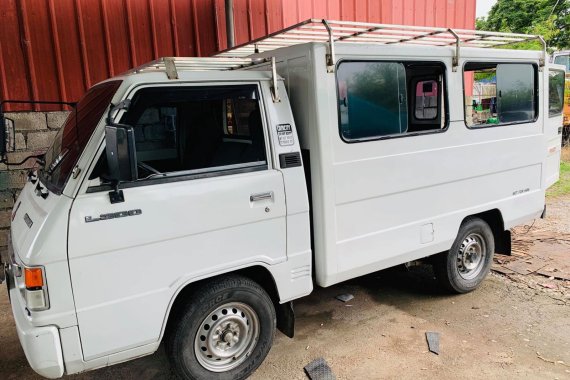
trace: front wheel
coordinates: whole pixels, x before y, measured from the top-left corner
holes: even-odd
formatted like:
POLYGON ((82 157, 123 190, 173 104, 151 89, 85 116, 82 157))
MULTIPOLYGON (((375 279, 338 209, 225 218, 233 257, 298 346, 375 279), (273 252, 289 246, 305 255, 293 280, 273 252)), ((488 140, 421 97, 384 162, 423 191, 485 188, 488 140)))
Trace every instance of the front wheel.
POLYGON ((491 267, 495 248, 492 230, 486 222, 478 218, 471 218, 463 222, 459 230, 458 235, 451 248, 448 252, 444 252, 440 254, 435 258, 434 267, 434 271, 441 285, 446 289, 455 293, 466 293, 474 290, 479 286, 488 273, 491 267))
POLYGON ((276 320, 274 306, 269 296, 258 284, 245 277, 233 275, 215 280, 198 290, 187 300, 187 304, 175 318, 166 340, 166 350, 173 367, 181 379, 245 379, 263 362, 271 347, 275 330, 276 320))

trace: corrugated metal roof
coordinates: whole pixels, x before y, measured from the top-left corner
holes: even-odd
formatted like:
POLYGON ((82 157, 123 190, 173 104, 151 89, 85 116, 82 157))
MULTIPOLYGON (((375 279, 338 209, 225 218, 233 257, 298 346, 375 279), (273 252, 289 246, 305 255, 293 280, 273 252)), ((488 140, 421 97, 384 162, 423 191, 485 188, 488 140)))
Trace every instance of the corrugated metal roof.
MULTIPOLYGON (((2 99, 20 99, 77 101, 87 88, 100 81, 162 56, 207 56, 226 48, 224 0, 4 0, 0 9, 0 53, 0 95, 2 99)), ((309 18, 319 18, 466 29, 475 28, 475 0, 234 0, 234 10, 236 42, 241 44, 309 18)), ((11 105, 8 110, 24 110, 30 107, 23 105, 11 105)), ((36 110, 55 110, 54 106, 35 106, 36 110)))

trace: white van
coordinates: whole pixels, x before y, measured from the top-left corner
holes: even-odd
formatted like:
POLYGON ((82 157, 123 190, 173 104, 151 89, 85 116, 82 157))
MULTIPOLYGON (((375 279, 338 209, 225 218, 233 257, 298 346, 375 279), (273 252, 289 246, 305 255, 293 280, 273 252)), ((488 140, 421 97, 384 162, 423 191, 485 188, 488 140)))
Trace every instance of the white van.
POLYGON ((422 258, 433 264, 441 284, 456 294, 474 290, 488 273, 494 252, 510 253, 509 228, 545 215, 545 190, 558 179, 560 154, 562 67, 548 64, 545 51, 488 49, 496 45, 531 40, 536 36, 316 20, 309 20, 281 32, 210 58, 165 58, 103 82, 90 89, 67 120, 37 172, 32 172, 13 209, 7 281, 19 337, 30 365, 39 375, 54 378, 110 365, 153 353, 163 341, 177 375, 189 379, 243 379, 259 366, 270 349, 276 327, 292 338, 294 326, 292 301, 312 292, 314 284, 322 287, 422 258))

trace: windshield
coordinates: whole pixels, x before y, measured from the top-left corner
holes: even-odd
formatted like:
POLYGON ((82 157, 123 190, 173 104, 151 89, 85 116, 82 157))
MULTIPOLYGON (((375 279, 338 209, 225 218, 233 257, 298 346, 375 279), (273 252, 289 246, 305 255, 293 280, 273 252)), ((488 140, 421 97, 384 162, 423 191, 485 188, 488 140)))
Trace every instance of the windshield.
POLYGON ((77 106, 70 114, 62 127, 55 137, 53 145, 47 151, 45 155, 45 165, 40 174, 42 181, 50 190, 60 195, 83 150, 121 83, 121 81, 111 81, 94 86, 86 93, 77 106))

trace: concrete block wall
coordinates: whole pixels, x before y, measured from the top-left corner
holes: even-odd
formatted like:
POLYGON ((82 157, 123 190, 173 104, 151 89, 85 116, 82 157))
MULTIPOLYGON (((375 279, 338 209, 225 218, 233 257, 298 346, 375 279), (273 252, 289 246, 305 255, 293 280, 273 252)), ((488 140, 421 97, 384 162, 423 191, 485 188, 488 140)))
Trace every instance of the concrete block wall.
MULTIPOLYGON (((59 112, 22 112, 6 113, 7 124, 10 129, 13 124, 15 131, 14 141, 16 150, 7 154, 8 162, 19 162, 28 156, 43 153, 51 145, 56 134, 63 124, 68 115, 67 111, 59 112)), ((0 253, 5 254, 7 247, 7 243, 11 218, 12 207, 21 189, 27 181, 27 172, 36 165, 35 160, 29 160, 21 166, 8 166, 0 163, 0 253)))

